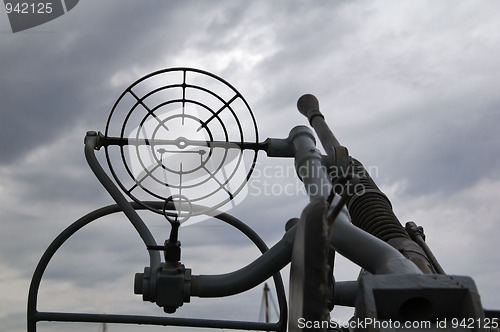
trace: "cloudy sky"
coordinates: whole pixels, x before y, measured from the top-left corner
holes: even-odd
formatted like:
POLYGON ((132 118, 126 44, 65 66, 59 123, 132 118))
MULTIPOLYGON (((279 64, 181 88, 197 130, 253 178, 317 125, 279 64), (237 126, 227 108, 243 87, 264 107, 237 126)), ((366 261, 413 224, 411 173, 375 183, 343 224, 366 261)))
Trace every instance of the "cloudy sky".
MULTIPOLYGON (((308 123, 296 110, 296 101, 303 93, 314 93, 339 140, 370 169, 375 180, 388 195, 401 222, 412 220, 424 227, 430 245, 447 273, 474 277, 485 307, 500 309, 500 254, 496 247, 500 217, 500 92, 500 2, 496 1, 172 1, 114 1, 82 0, 73 10, 55 20, 22 32, 12 34, 5 11, 0 12, 0 278, 0 331, 25 331, 26 301, 30 278, 44 250, 63 229, 86 213, 113 202, 89 170, 83 155, 83 139, 87 130, 104 130, 109 111, 124 89, 141 76, 160 69, 181 66, 199 68, 223 77, 238 89, 250 104, 258 123, 261 140, 270 137, 286 137, 293 126, 308 123)), ((133 276, 150 263, 139 237, 123 216, 114 215, 86 227, 69 240, 48 267, 39 296, 39 311, 58 311, 163 315, 162 310, 133 294, 133 276)), ((211 220, 181 228, 182 262, 196 274, 219 274, 244 266, 259 255, 243 236, 222 224, 211 220)), ((269 178, 260 173, 244 201, 230 212, 258 231, 270 247, 282 237, 286 220, 299 215, 307 200, 300 192, 290 195, 258 192, 266 185, 296 183, 294 176, 269 178)), ((177 311, 179 316, 258 320, 262 290, 261 285, 244 295, 220 299, 194 299, 177 311)), ((160 244, 168 237, 169 226, 158 215, 142 214, 160 244)), ((261 154, 256 169, 291 169, 292 159, 269 160, 261 154)), ((342 258, 336 266, 337 280, 355 279, 358 269, 342 258)), ((39 323, 39 331, 55 331, 69 328, 66 324, 39 323)), ((96 324, 71 324, 73 331, 99 331, 96 324)), ((157 330, 153 328, 110 326, 109 330, 157 330)), ((345 320, 349 314, 339 310, 339 316, 345 320)))

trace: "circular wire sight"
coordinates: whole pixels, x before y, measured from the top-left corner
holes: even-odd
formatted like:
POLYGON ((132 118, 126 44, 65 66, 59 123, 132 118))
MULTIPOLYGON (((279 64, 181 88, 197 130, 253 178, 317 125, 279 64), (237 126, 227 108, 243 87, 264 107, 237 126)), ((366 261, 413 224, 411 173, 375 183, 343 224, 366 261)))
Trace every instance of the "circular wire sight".
POLYGON ((174 195, 169 197, 168 197, 164 204, 163 209, 163 214, 165 217, 171 224, 176 223, 182 224, 190 218, 193 212, 193 208, 191 203, 188 198, 182 195, 174 195), (169 209, 169 203, 173 203, 174 207, 169 209))
POLYGON ((236 195, 243 198, 247 191, 246 184, 256 163, 257 150, 241 148, 246 143, 258 143, 258 130, 254 116, 247 102, 235 88, 223 79, 208 72, 189 68, 172 68, 158 71, 145 76, 134 82, 123 92, 114 105, 108 117, 105 133, 105 149, 106 159, 113 177, 122 190, 133 200, 154 212, 164 215, 169 221, 177 218, 182 222, 195 222, 205 218, 214 210, 224 211, 233 206, 236 195), (175 212, 154 208, 143 202, 157 200, 174 203, 175 212), (205 207, 193 209, 193 204, 205 207))

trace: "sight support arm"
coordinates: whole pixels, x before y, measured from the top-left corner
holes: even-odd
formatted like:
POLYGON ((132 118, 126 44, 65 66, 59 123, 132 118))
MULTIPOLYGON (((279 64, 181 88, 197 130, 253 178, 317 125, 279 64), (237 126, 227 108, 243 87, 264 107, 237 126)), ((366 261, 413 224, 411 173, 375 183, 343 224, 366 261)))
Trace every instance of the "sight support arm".
MULTIPOLYGON (((93 131, 88 131, 84 140, 84 151, 87 162, 93 172, 99 181, 115 201, 122 209, 143 240, 143 241, 146 246, 155 246, 156 242, 153 236, 144 222, 108 176, 99 163, 95 154, 95 152, 100 146, 99 136, 97 132, 93 131)), ((161 261, 159 253, 157 252, 149 251, 150 261, 150 266, 155 267, 159 266, 161 261)))

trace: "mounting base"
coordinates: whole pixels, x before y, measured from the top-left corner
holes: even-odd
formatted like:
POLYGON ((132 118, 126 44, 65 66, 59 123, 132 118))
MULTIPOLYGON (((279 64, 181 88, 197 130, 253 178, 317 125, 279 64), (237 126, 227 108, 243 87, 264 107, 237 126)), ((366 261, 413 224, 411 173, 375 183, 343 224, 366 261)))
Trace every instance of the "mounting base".
POLYGON ((429 330, 447 331, 445 330, 484 331, 481 326, 484 319, 484 313, 475 283, 470 277, 429 274, 425 275, 377 275, 365 274, 359 281, 358 295, 356 303, 356 316, 360 323, 357 331, 366 331, 429 330), (463 321, 472 323, 459 325, 463 321))

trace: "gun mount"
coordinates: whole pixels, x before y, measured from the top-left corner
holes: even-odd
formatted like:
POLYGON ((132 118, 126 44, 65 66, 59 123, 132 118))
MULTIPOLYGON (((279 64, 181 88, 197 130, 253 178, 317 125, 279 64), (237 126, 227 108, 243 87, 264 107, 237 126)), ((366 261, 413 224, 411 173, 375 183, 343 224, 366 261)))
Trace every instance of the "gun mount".
POLYGON ((500 311, 483 310, 474 281, 468 277, 446 275, 424 240, 423 230, 411 222, 403 227, 392 211, 391 202, 376 185, 360 162, 350 156, 347 148, 341 145, 328 126, 314 95, 304 95, 298 101, 298 109, 308 120, 322 144, 325 154, 317 150, 315 135, 309 127, 299 126, 292 129, 287 138, 269 138, 260 142, 256 120, 246 100, 232 85, 211 73, 191 68, 173 68, 156 72, 139 79, 124 91, 111 110, 104 134, 93 130, 85 136, 85 157, 94 174, 116 203, 89 213, 66 228, 49 246, 36 267, 28 295, 28 331, 35 332, 37 323, 43 321, 70 322, 94 322, 163 325, 255 330, 288 331, 382 331, 419 330, 415 324, 428 321, 427 330, 467 330, 474 331, 499 330, 500 311), (163 308, 167 316, 150 316, 83 313, 44 312, 37 309, 37 296, 43 274, 52 257, 71 236, 88 224, 112 213, 124 213, 141 238, 149 255, 149 264, 135 276, 133 292, 163 308), (297 175, 302 182, 309 198, 301 216, 289 221, 282 239, 270 248, 248 225, 224 211, 243 190, 254 169, 259 151, 265 151, 268 157, 293 158, 297 175), (215 218, 230 225, 247 236, 260 250, 261 256, 239 270, 224 274, 196 275, 196 267, 186 267, 181 258, 180 225, 197 222, 205 218, 215 218), (249 322, 172 317, 173 313, 193 297, 211 298, 243 293, 271 277, 277 291, 280 316, 276 323, 249 322), (170 235, 163 245, 158 245, 138 210, 146 210, 164 217, 170 225, 170 235), (359 265, 361 272, 358 281, 336 282, 332 273, 336 252, 359 265), (356 309, 349 327, 334 325, 330 312, 334 306, 348 306, 356 309), (288 306, 280 270, 291 262, 288 306), (95 155, 102 147, 109 170, 105 171, 95 155))

